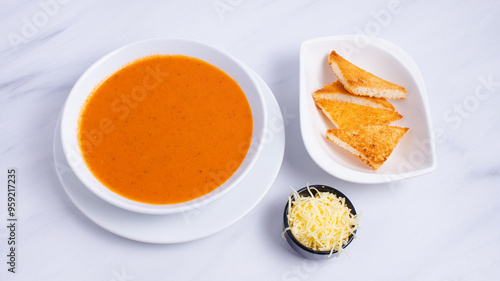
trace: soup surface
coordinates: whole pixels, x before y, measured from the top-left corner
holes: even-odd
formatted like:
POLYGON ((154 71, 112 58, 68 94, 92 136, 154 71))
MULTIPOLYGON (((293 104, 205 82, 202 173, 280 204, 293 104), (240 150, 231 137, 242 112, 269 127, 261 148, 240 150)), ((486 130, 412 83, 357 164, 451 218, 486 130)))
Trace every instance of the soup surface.
POLYGON ((220 69, 199 59, 178 55, 153 55, 138 60, 127 65, 102 82, 88 98, 82 110, 79 122, 78 139, 85 163, 97 179, 115 193, 135 201, 152 204, 172 204, 189 201, 211 192, 228 180, 242 163, 249 149, 253 128, 251 109, 244 93, 236 82, 220 69))

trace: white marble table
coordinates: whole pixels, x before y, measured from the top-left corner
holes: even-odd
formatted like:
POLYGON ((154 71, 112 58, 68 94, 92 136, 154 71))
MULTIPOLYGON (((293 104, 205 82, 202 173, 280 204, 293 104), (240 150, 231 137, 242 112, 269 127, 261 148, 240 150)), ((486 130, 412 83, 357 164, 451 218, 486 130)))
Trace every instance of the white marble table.
POLYGON ((500 40, 500 4, 496 1, 363 1, 256 1, 234 0, 184 1, 97 1, 41 0, 37 1, 1 1, 0 6, 0 171, 2 182, 0 201, 0 280, 241 280, 497 280, 500 273, 500 152, 498 146, 500 115, 500 58, 498 51, 500 40), (131 42, 154 37, 184 37, 208 43, 227 51, 253 68, 269 85, 278 101, 286 122, 286 152, 278 177, 263 200, 249 213, 236 223, 216 234, 192 242, 168 245, 148 244, 129 240, 113 234, 94 224, 75 207, 64 191, 55 172, 52 153, 53 136, 58 115, 73 84, 93 62, 111 50, 131 42), (397 44, 415 60, 425 78, 436 136, 438 168, 430 174, 390 184, 364 185, 349 183, 334 178, 319 168, 308 155, 301 138, 299 124, 299 45, 307 39, 323 36, 362 33, 383 38, 397 44), (282 207, 291 187, 299 188, 309 182, 336 186, 346 194, 363 213, 358 237, 348 248, 348 255, 322 262, 308 261, 295 254, 281 237, 282 207), (17 175, 16 274, 8 272, 8 254, 7 171, 15 167, 17 175))

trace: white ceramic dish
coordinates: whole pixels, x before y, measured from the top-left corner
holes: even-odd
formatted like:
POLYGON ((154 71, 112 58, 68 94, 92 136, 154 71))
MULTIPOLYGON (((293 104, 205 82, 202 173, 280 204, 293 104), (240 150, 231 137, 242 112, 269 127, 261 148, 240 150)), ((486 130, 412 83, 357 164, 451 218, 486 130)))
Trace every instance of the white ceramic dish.
POLYGON ((153 216, 144 214, 130 212, 114 206, 100 199, 87 189, 83 185, 71 170, 62 150, 59 132, 61 124, 57 123, 54 141, 54 159, 60 181, 68 196, 79 210, 92 221, 103 228, 115 234, 132 240, 150 243, 169 244, 191 241, 211 235, 233 224, 254 208, 267 192, 277 176, 284 156, 285 140, 285 134, 283 121, 279 106, 271 91, 260 77, 255 74, 266 100, 267 106, 266 110, 273 125, 272 136, 262 147, 262 153, 255 164, 248 173, 233 190, 212 204, 200 206, 192 210, 179 213, 153 216))
POLYGON ((61 121, 61 137, 63 150, 67 160, 75 174, 83 184, 87 188, 100 198, 116 206, 130 211, 148 214, 164 214, 180 212, 196 207, 197 208, 212 202, 228 192, 242 180, 251 168, 257 159, 261 150, 263 130, 267 125, 268 116, 265 107, 265 101, 254 77, 244 65, 228 54, 211 46, 194 41, 182 39, 164 39, 147 40, 129 44, 110 53, 93 64, 81 77, 74 86, 64 106, 61 121), (251 108, 253 117, 253 136, 251 142, 250 149, 241 165, 228 181, 212 192, 194 200, 178 204, 164 205, 154 205, 133 201, 118 195, 107 188, 95 178, 85 164, 80 152, 77 139, 78 121, 82 107, 88 96, 99 83, 125 65, 135 60, 153 54, 179 54, 201 59, 217 67, 235 79, 245 93, 251 108))
POLYGON ((436 167, 436 155, 430 113, 425 86, 422 76, 415 62, 401 49, 392 43, 378 38, 353 35, 343 35, 306 40, 302 43, 300 53, 300 117, 302 137, 306 148, 311 157, 323 170, 336 177, 347 181, 359 183, 381 183, 399 180, 432 172, 436 167), (391 124, 410 128, 383 166, 375 171, 349 152, 330 142, 325 137, 327 129, 335 128, 316 106, 312 97, 314 91, 336 80, 335 75, 328 65, 327 57, 333 49, 346 59, 358 66, 384 79, 400 85, 407 89, 407 98, 403 100, 389 100, 403 117, 402 119, 391 124))

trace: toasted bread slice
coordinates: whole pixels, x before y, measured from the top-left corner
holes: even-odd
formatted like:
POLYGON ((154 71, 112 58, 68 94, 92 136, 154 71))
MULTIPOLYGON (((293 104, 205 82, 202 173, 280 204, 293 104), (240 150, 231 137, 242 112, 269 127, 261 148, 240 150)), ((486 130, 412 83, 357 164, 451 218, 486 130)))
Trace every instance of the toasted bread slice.
POLYGON ((367 125, 376 125, 387 124, 400 119, 403 117, 395 111, 356 104, 343 102, 334 101, 329 99, 324 99, 316 98, 316 104, 337 128, 355 127, 367 125))
POLYGON ((382 79, 356 66, 343 58, 334 51, 329 54, 328 63, 346 90, 355 95, 375 97, 379 98, 398 99, 402 99, 406 98, 407 93, 405 88, 382 79))
POLYGON ((333 129, 328 130, 326 134, 326 138, 336 144, 349 151, 365 162, 372 168, 376 170, 385 162, 406 132, 407 132, 408 128, 403 128, 395 126, 379 125, 374 125, 372 126, 363 126, 355 128, 333 129))
POLYGON ((314 92, 314 99, 325 99, 335 101, 351 103, 356 104, 378 108, 390 110, 394 111, 395 109, 391 103, 384 98, 380 98, 366 97, 354 95, 345 90, 344 86, 339 82, 341 81, 337 81, 327 85, 320 89, 314 92))

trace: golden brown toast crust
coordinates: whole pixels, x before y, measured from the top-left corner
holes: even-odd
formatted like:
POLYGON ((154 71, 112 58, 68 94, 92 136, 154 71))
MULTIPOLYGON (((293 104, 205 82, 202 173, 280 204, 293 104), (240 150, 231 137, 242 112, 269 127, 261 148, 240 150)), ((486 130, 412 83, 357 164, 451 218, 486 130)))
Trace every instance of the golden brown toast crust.
POLYGON ((348 92, 344 87, 340 81, 336 81, 327 85, 320 89, 314 92, 314 99, 328 99, 341 102, 349 102, 362 105, 368 105, 374 107, 391 110, 394 111, 395 109, 393 105, 384 98, 378 98, 362 96, 354 95, 348 92))
POLYGON ((394 111, 367 106, 349 103, 341 102, 318 98, 316 100, 316 104, 331 121, 337 128, 356 127, 366 125, 371 125, 388 124, 391 122, 401 119, 402 115, 394 111))
POLYGON ((381 125, 373 125, 371 126, 363 126, 354 128, 332 129, 328 130, 326 134, 327 139, 335 143, 348 150, 366 163, 376 171, 387 159, 409 128, 403 128, 395 126, 381 125))
POLYGON ((364 70, 356 66, 343 58, 334 51, 332 51, 328 58, 328 63, 346 90, 351 93, 357 95, 381 98, 395 98, 402 99, 406 98, 407 93, 405 88, 380 78, 371 73, 364 70))

